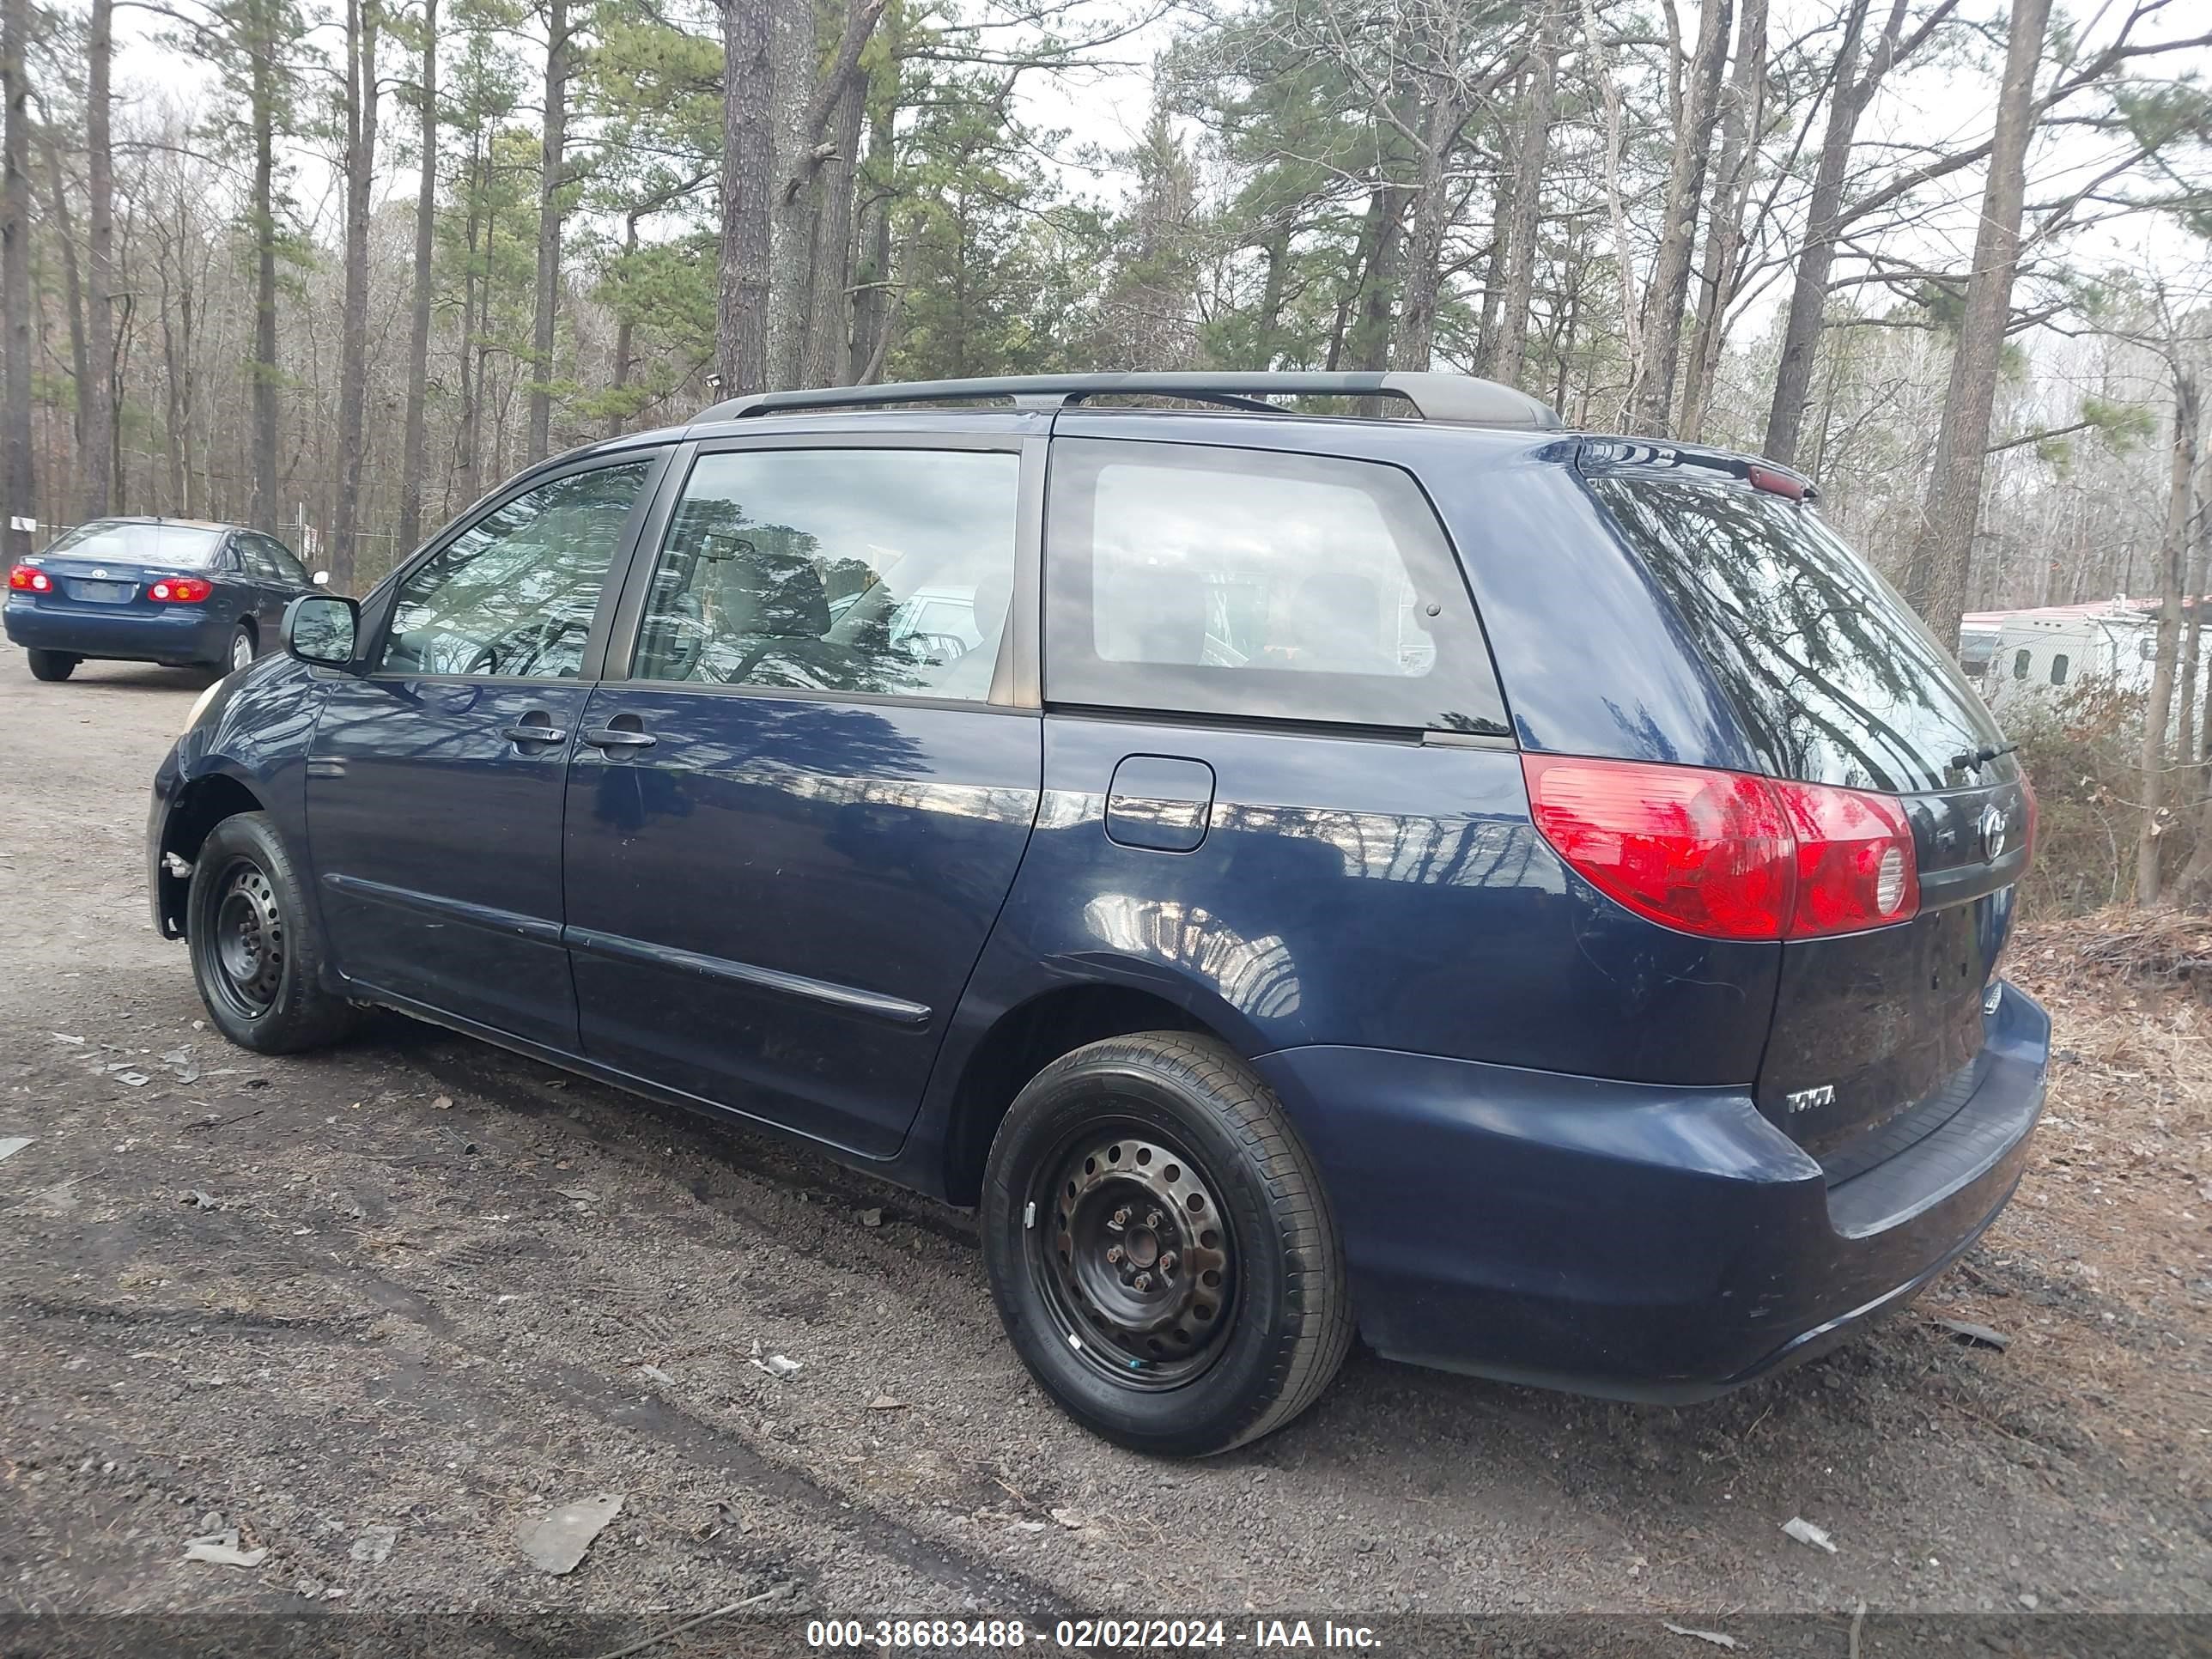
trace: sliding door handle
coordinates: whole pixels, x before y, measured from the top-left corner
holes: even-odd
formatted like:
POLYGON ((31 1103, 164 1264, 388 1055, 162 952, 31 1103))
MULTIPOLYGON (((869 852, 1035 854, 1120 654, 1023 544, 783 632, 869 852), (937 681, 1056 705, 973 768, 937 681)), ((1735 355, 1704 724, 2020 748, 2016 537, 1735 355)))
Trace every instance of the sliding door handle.
POLYGON ((611 727, 587 728, 580 734, 582 743, 608 751, 642 750, 654 745, 657 739, 650 734, 639 731, 611 727))

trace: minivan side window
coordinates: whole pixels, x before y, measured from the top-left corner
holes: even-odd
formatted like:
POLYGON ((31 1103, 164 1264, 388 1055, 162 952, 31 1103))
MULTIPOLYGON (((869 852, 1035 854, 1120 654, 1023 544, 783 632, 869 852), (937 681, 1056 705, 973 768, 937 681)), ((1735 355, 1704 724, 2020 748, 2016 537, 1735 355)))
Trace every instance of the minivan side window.
POLYGON ((1046 568, 1045 695, 1049 702, 1133 709, 1505 735, 1505 711, 1463 578, 1431 507, 1410 474, 1382 464, 1270 452, 1134 441, 1059 439, 1052 444, 1046 568))
POLYGON ((981 702, 988 699, 1012 589, 1020 459, 1015 453, 962 450, 825 448, 709 453, 698 458, 673 515, 652 578, 630 675, 641 680, 837 694, 884 695, 981 702))
POLYGON ((378 667, 383 672, 505 678, 574 678, 580 674, 591 623, 629 515, 653 463, 640 461, 561 476, 490 511, 417 568, 402 584, 378 667))

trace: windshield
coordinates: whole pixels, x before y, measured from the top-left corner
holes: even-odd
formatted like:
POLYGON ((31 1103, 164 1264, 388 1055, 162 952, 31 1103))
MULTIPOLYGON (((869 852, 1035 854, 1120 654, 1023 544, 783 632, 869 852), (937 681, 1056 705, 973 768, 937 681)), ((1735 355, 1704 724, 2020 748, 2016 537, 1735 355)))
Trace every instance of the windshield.
POLYGON ((2002 741, 1988 711, 1952 660, 1895 592, 1807 506, 1732 483, 1618 475, 1593 477, 1589 483, 1674 605, 1692 640, 1722 682, 1777 776, 1902 794, 1967 786, 1975 779, 1951 759, 2002 741))
POLYGON ((190 525, 127 521, 93 521, 66 532, 46 550, 46 554, 180 569, 204 568, 213 561, 225 532, 217 529, 190 525))

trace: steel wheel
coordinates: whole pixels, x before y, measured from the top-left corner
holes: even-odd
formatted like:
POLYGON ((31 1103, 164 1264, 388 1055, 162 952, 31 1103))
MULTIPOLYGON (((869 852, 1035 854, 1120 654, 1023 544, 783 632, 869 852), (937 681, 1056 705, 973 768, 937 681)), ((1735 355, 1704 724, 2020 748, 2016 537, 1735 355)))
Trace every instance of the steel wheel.
POLYGON ((284 929, 276 896, 267 875, 256 864, 240 859, 224 871, 215 912, 214 957, 219 970, 213 985, 238 1013, 248 1018, 260 1018, 274 1006, 282 987, 284 966, 284 929))
POLYGON ((1120 1386, 1156 1390, 1179 1387, 1203 1373, 1218 1358, 1231 1323, 1238 1269, 1230 1226, 1213 1184, 1188 1153, 1133 1126, 1091 1125, 1069 1141, 1029 1196, 1040 1224, 1029 1230, 1030 1263, 1061 1341, 1120 1386))

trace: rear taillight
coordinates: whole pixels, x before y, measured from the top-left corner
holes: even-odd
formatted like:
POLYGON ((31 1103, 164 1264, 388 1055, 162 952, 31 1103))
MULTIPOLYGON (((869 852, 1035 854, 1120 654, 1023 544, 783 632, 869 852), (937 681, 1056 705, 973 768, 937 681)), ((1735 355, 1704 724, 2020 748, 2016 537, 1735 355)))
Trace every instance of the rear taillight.
POLYGON ((1795 902, 1789 937, 1806 937, 1854 932, 1905 920, 1917 912, 1919 898, 1914 843, 1910 822, 1894 798, 1822 786, 1778 781, 1769 785, 1785 811, 1795 846, 1795 902))
POLYGON ((213 592, 212 584, 204 579, 191 577, 172 577, 155 581, 147 590, 149 599, 160 603, 198 604, 204 602, 213 592))
POLYGON ((1619 761, 1524 755, 1522 762, 1534 823, 1553 847, 1583 878, 1629 908, 1663 925, 1707 937, 1751 940, 1820 936, 1883 926, 1909 919, 1918 908, 1917 868, 1911 826, 1900 805, 1889 797, 1723 771, 1619 761))
POLYGON ((54 591, 55 582, 48 573, 35 566, 18 563, 10 569, 8 586, 11 591, 45 593, 54 591))

